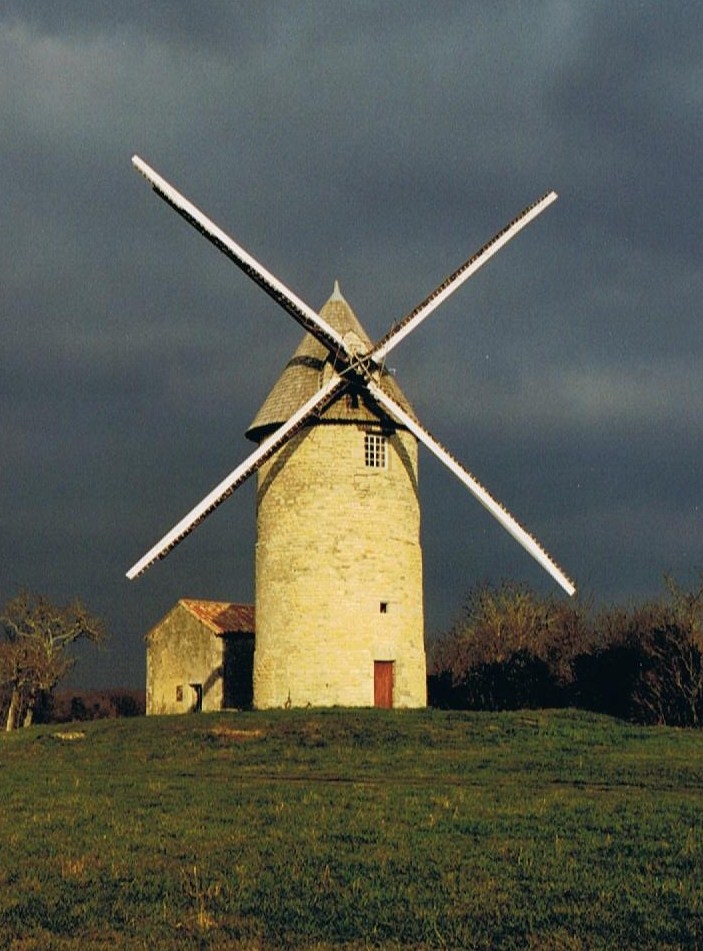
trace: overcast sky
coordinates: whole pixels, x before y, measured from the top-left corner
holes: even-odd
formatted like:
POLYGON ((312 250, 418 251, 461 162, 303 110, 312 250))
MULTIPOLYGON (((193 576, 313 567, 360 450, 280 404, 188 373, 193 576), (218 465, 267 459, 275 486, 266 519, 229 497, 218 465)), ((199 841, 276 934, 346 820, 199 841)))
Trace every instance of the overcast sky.
MULTIPOLYGON (((703 8, 699 2, 466 2, 412 2, 117 0, 4 0, 0 9, 0 269, 1 599, 27 587, 63 601, 78 595, 107 620, 112 636, 108 651, 81 660, 83 685, 144 685, 144 634, 181 596, 246 601, 253 599, 254 487, 252 479, 165 560, 132 583, 125 570, 252 449, 242 435, 300 338, 299 327, 228 261, 155 196, 129 163, 137 152, 316 309, 331 295, 334 279, 372 337, 379 336, 524 207, 552 188, 561 197, 392 353, 398 380, 426 426, 527 526, 588 595, 603 603, 629 602, 660 594, 665 571, 690 584, 703 566, 702 432, 703 8)), ((447 628, 472 584, 514 578, 547 593, 555 585, 432 456, 420 451, 427 633, 447 628)))

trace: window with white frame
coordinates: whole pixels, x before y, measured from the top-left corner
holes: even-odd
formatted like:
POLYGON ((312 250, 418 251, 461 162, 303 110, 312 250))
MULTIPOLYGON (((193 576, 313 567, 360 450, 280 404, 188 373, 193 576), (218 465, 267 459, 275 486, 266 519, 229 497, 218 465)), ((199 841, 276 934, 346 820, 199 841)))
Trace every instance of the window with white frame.
POLYGON ((366 467, 377 468, 387 468, 387 440, 385 436, 381 434, 371 433, 365 433, 365 463, 366 467))

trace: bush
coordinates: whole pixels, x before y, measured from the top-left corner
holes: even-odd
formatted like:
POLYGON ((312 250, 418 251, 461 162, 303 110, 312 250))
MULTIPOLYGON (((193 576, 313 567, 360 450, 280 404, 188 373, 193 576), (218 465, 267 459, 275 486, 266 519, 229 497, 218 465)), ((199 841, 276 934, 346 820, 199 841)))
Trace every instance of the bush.
POLYGON ((433 647, 427 692, 431 705, 456 709, 497 710, 572 705, 645 724, 696 726, 703 724, 703 580, 689 592, 667 577, 665 598, 632 608, 612 607, 594 617, 584 603, 557 601, 552 597, 541 599, 528 588, 510 583, 476 588, 468 596, 458 621, 433 647))
POLYGON ((555 706, 559 700, 559 686, 547 663, 526 649, 521 649, 508 656, 505 660, 482 664, 468 672, 462 686, 466 709, 495 711, 504 710, 531 709, 555 706))
POLYGON ((108 691, 66 691, 57 693, 54 699, 51 722, 87 721, 110 718, 139 716, 145 714, 145 695, 143 691, 125 689, 108 691))
POLYGON ((574 664, 577 703, 582 707, 647 724, 666 724, 676 726, 699 726, 703 720, 703 665, 701 651, 702 643, 703 586, 688 592, 667 578, 668 597, 630 609, 614 608, 601 613, 596 622, 597 644, 591 652, 576 658, 574 664))
POLYGON ((640 653, 634 644, 612 644, 580 655, 573 660, 574 682, 572 692, 572 699, 575 706, 624 719, 634 719, 633 691, 638 678, 641 661, 640 653))
POLYGON ((527 586, 506 582, 498 586, 485 585, 473 590, 466 599, 459 619, 448 633, 435 644, 431 657, 428 691, 431 703, 452 708, 497 710, 556 706, 568 702, 573 678, 571 661, 573 653, 582 647, 588 637, 587 610, 578 602, 561 602, 552 597, 541 598, 527 586))

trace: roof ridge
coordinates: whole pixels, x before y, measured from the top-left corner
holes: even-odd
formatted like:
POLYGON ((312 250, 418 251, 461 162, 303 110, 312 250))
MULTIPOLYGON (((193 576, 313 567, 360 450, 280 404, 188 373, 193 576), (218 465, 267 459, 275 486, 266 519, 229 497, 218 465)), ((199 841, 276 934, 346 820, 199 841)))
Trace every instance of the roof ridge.
POLYGON ((201 599, 180 598, 178 603, 216 634, 253 632, 255 627, 255 608, 252 604, 201 599))
POLYGON ((341 302, 349 306, 344 296, 341 291, 338 279, 335 279, 334 286, 332 294, 326 303, 335 302, 341 302))

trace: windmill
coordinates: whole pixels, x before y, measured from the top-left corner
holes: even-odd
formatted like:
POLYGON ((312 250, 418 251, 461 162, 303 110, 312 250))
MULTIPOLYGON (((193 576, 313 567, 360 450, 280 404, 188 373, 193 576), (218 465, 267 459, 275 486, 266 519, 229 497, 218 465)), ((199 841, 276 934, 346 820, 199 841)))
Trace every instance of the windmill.
POLYGON ((256 641, 254 664, 254 705, 261 708, 289 705, 424 706, 426 701, 420 512, 417 479, 418 443, 427 447, 570 596, 576 587, 541 546, 485 488, 422 425, 384 362, 392 350, 502 247, 558 197, 552 191, 525 209, 377 342, 372 344, 335 282, 334 293, 318 313, 307 305, 139 157, 131 160, 156 193, 249 276, 307 332, 246 434, 258 447, 128 570, 131 580, 167 554, 249 477, 257 472, 256 641))

